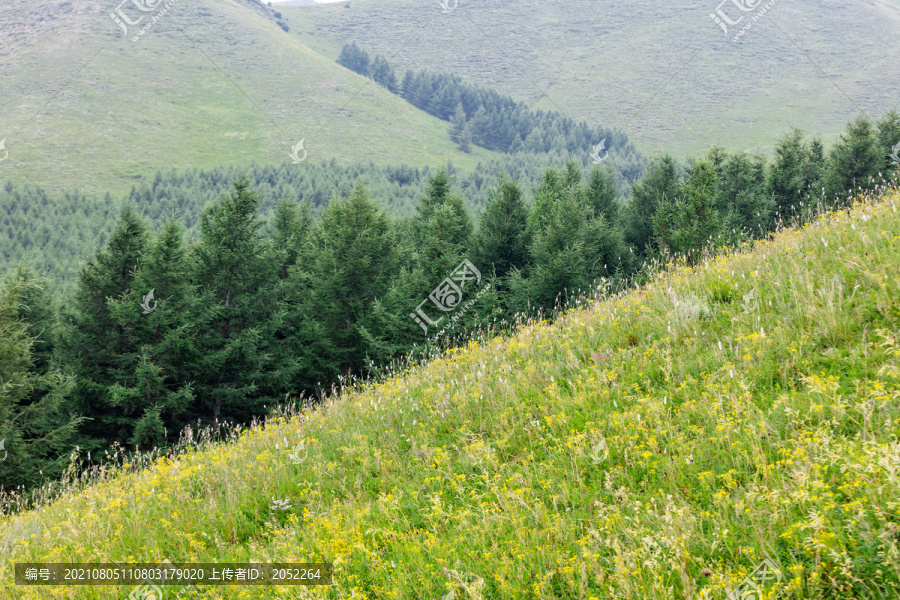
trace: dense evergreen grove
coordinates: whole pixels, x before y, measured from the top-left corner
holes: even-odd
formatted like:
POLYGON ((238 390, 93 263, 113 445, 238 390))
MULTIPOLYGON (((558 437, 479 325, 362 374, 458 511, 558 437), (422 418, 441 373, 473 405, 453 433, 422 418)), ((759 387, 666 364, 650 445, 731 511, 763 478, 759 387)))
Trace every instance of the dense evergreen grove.
POLYGON ((524 152, 541 154, 551 152, 582 154, 605 139, 605 146, 615 158, 616 166, 628 180, 637 179, 644 163, 633 145, 622 132, 578 123, 556 111, 533 111, 525 104, 486 87, 467 83, 457 75, 408 70, 400 81, 394 69, 383 56, 377 55, 371 61, 368 54, 354 42, 344 46, 337 61, 341 65, 370 78, 393 93, 400 95, 411 104, 438 118, 450 123, 450 135, 461 150, 468 152, 471 143, 490 150, 513 154, 524 152))
MULTIPOLYGON (((682 166, 667 156, 653 162, 623 201, 617 173, 603 165, 586 170, 575 160, 545 170, 536 178, 501 173, 485 186, 481 217, 474 223, 459 183, 444 170, 428 174, 413 213, 401 219, 386 212, 392 201, 360 183, 320 204, 287 196, 266 213, 257 185, 239 177, 227 195, 203 209, 190 239, 180 219, 153 222, 138 212, 139 199, 165 185, 162 177, 136 192, 98 248, 80 268, 73 290, 53 299, 46 279, 24 263, 15 268, 0 288, 0 435, 7 458, 0 463, 0 485, 31 486, 62 473, 74 448, 97 455, 117 442, 144 450, 168 444, 186 424, 247 420, 286 400, 316 396, 347 377, 378 376, 386 367, 459 341, 475 329, 502 328, 521 315, 548 314, 599 284, 615 286, 639 278, 648 259, 696 261, 711 249, 765 236, 781 223, 809 220, 822 205, 844 205, 857 192, 898 174, 888 156, 900 139, 900 117, 893 111, 874 124, 865 117, 855 119, 830 151, 794 130, 780 141, 773 159, 714 149, 682 166)), ((38 203, 17 210, 42 211, 42 194, 23 195, 7 186, 6 193, 21 203, 36 197, 38 203)), ((398 169, 414 180, 422 171, 398 169)), ((108 212, 108 198, 98 208, 108 212)))
MULTIPOLYGON (((313 216, 318 216, 333 195, 347 195, 359 181, 363 181, 387 212, 396 218, 415 215, 417 202, 435 171, 431 167, 383 166, 367 163, 341 165, 333 161, 322 165, 252 165, 248 167, 229 166, 208 170, 194 169, 155 174, 134 185, 126 199, 157 228, 173 216, 177 217, 189 238, 197 233, 203 208, 228 193, 234 181, 246 177, 260 198, 261 217, 272 218, 278 199, 310 202, 313 216)), ((75 191, 53 196, 33 186, 22 187, 7 183, 0 187, 0 239, 8 238, 0 247, 0 278, 10 273, 21 260, 27 258, 37 272, 47 276, 53 287, 70 291, 81 264, 99 246, 106 245, 118 212, 118 203, 108 194, 98 200, 75 191)), ((473 217, 483 210, 489 189, 499 173, 507 173, 529 189, 538 182, 545 167, 564 165, 565 157, 552 154, 546 155, 519 154, 480 162, 472 172, 463 172, 449 163, 444 168, 453 185, 464 197, 473 217)), ((614 171, 619 194, 626 194, 631 183, 618 171, 614 171)))

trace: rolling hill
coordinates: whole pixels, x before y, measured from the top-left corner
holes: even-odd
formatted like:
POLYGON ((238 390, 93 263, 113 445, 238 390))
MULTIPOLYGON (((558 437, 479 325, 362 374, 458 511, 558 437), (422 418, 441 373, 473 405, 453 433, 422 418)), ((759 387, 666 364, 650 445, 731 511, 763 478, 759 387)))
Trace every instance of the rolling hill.
POLYGON ((642 287, 569 312, 554 323, 532 323, 511 337, 479 341, 375 385, 345 392, 293 416, 282 413, 213 444, 202 436, 186 436, 178 452, 99 472, 86 489, 46 490, 53 502, 0 519, 0 593, 9 598, 123 598, 132 586, 25 587, 11 584, 14 562, 333 562, 334 586, 320 588, 201 586, 187 598, 495 599, 723 598, 728 590, 751 591, 747 581, 767 566, 761 583, 767 598, 896 598, 900 592, 900 570, 896 560, 900 416, 900 338, 900 221, 897 190, 728 256, 717 256, 693 268, 673 266, 642 287))
POLYGON ((5 140, 8 157, 0 163, 0 180, 39 186, 51 193, 75 189, 85 193, 125 194, 136 180, 160 170, 258 164, 285 165, 309 170, 335 159, 340 164, 371 160, 379 164, 441 165, 450 160, 465 169, 494 154, 477 148, 470 155, 457 152, 447 133, 447 124, 425 114, 362 77, 335 64, 283 30, 270 10, 250 0, 141 1, 154 10, 142 13, 135 4, 119 5, 121 17, 138 24, 121 28, 111 17, 117 6, 54 0, 7 0, 0 5, 0 140, 5 140), (293 165, 288 153, 302 139, 308 155, 302 164, 293 165))
MULTIPOLYGON (((900 50, 894 42, 900 35, 900 4, 895 0, 744 2, 746 6, 771 6, 737 41, 725 36, 709 15, 723 5, 713 0, 696 0, 686 3, 592 0, 548 1, 459 0, 455 9, 442 13, 438 0, 353 0, 347 3, 312 6, 279 6, 293 27, 291 33, 325 56, 337 57, 342 44, 355 41, 372 54, 381 53, 400 69, 451 71, 469 80, 496 88, 536 108, 560 110, 575 120, 625 130, 645 156, 667 152, 684 159, 718 143, 727 149, 769 152, 790 127, 798 127, 830 141, 861 110, 876 118, 897 105, 896 82, 900 81, 900 50)), ((734 21, 740 13, 730 3, 721 9, 734 21)), ((758 13, 750 11, 740 25, 749 23, 758 13)))

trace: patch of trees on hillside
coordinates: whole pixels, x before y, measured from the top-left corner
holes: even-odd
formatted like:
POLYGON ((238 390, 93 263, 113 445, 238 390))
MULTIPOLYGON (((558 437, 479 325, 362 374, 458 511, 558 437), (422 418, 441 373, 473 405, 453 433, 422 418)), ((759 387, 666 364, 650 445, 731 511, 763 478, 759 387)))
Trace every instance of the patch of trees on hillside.
POLYGON ((890 112, 875 124, 863 117, 854 120, 830 151, 795 129, 780 141, 773 159, 715 149, 682 165, 666 155, 653 163, 622 204, 614 172, 606 166, 586 170, 576 161, 544 170, 531 188, 503 173, 489 183, 480 220, 472 221, 461 191, 445 170, 431 174, 410 217, 394 218, 362 183, 332 198, 316 216, 312 202, 282 199, 265 219, 260 196, 246 178, 234 182, 230 193, 201 211, 195 239, 187 239, 183 224, 172 217, 155 231, 132 204, 121 210, 114 227, 81 267, 73 291, 53 300, 45 279, 23 264, 0 287, 0 436, 9 458, 0 463, 0 486, 32 486, 61 472, 73 447, 95 454, 118 443, 141 449, 166 446, 187 423, 244 422, 289 398, 314 397, 349 378, 379 376, 388 365, 426 358, 436 349, 462 342, 472 331, 501 330, 522 317, 551 314, 600 284, 615 287, 642 278, 647 260, 697 262, 712 250, 767 236, 781 224, 803 223, 824 208, 848 206, 857 194, 882 184, 881 174, 898 183, 898 167, 889 156, 900 140, 898 113, 890 112))

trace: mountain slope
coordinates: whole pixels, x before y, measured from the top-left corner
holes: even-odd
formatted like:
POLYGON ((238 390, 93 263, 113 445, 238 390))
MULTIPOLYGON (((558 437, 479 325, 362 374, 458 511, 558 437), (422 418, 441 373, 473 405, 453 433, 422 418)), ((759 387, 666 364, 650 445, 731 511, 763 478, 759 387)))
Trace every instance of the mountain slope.
MULTIPOLYGON (((538 323, 509 338, 476 343, 371 388, 345 394, 297 417, 239 431, 229 443, 200 446, 190 438, 186 450, 137 473, 103 476, 94 486, 33 511, 0 520, 0 589, 11 598, 122 598, 130 587, 25 588, 10 584, 14 561, 333 561, 336 571, 334 588, 317 588, 309 595, 325 598, 721 598, 768 558, 778 577, 763 584, 767 593, 789 587, 793 598, 897 598, 900 575, 895 553, 900 486, 900 370, 900 271, 900 197, 895 193, 760 243, 751 251, 715 258, 693 269, 674 268, 645 287, 569 313, 554 324, 538 323)), ((301 587, 251 588, 209 586, 195 597, 310 597, 301 587)))
MULTIPOLYGON (((738 41, 726 38, 710 16, 719 6, 733 20, 741 14, 732 4, 705 0, 686 3, 608 2, 600 0, 573 0, 566 2, 482 0, 474 2, 459 1, 454 9, 442 14, 440 3, 414 0, 354 0, 350 5, 286 6, 280 9, 296 27, 291 31, 321 53, 336 57, 342 44, 356 40, 367 52, 384 54, 400 69, 451 71, 473 82, 491 86, 536 108, 563 111, 575 120, 625 130, 645 156, 664 151, 682 158, 702 152, 716 142, 731 150, 770 150, 791 126, 822 134, 830 142, 861 109, 875 117, 898 104, 894 82, 900 81, 900 49, 889 41, 900 36, 900 4, 893 0, 833 2, 802 0, 795 2, 743 2, 747 6, 772 5, 738 41)), ((750 22, 758 13, 749 11, 740 26, 750 22)))
MULTIPOLYGON (((251 163, 290 164, 289 152, 303 138, 308 157, 297 169, 311 169, 333 158, 341 163, 370 159, 378 163, 446 164, 448 159, 463 168, 494 154, 477 149, 470 155, 459 153, 447 135, 447 125, 315 52, 278 27, 270 11, 248 0, 175 1, 165 12, 151 11, 126 36, 110 16, 115 5, 71 3, 63 0, 11 0, 0 6, 0 135, 10 155, 0 165, 0 179, 34 184, 51 191, 78 188, 83 192, 126 192, 135 179, 158 170, 251 163), (133 42, 143 25, 152 26, 133 42)), ((120 10, 133 22, 142 14, 130 2, 120 10)), ((158 0, 142 0, 145 6, 166 6, 158 0)))

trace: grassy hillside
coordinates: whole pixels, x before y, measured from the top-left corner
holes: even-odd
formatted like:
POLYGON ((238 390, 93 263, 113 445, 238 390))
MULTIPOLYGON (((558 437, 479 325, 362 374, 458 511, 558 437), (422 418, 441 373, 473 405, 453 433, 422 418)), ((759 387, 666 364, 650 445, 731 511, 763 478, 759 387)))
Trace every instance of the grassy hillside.
POLYGON ((197 598, 553 598, 602 599, 721 598, 767 557, 780 569, 786 598, 896 598, 900 592, 898 559, 900 348, 900 197, 896 193, 777 236, 737 255, 715 257, 697 268, 673 267, 645 287, 569 313, 554 324, 534 324, 512 337, 477 343, 365 390, 347 393, 309 412, 239 431, 228 444, 197 444, 138 473, 101 476, 94 486, 29 512, 0 520, 0 591, 7 598, 123 598, 130 590, 111 587, 31 588, 11 586, 12 563, 19 561, 333 561, 337 572, 331 588, 206 587, 197 598), (288 452, 304 459, 292 465, 288 452))
POLYGON ((281 6, 298 37, 322 54, 336 57, 342 44, 354 40, 371 53, 382 53, 400 68, 443 70, 488 85, 540 109, 561 109, 574 120, 624 129, 643 154, 651 156, 662 149, 684 159, 717 142, 729 149, 771 151, 778 138, 792 126, 823 133, 829 142, 861 109, 876 117, 898 103, 892 82, 900 80, 896 47, 884 42, 900 35, 900 4, 895 0, 824 2, 820 0, 777 1, 739 41, 730 41, 708 15, 720 5, 716 0, 675 3, 522 0, 514 3, 501 0, 459 1, 457 8, 443 15, 439 3, 414 0, 353 0, 349 5, 281 6))
MULTIPOLYGON (((449 159, 464 169, 493 154, 477 149, 470 155, 457 152, 446 131, 448 126, 313 51, 277 26, 271 14, 247 0, 205 0, 175 3, 140 39, 131 41, 139 27, 132 27, 127 38, 109 15, 116 5, 75 3, 58 0, 6 0, 0 6, 0 136, 10 156, 0 164, 0 180, 34 184, 52 192, 65 190, 126 192, 137 178, 161 170, 256 163, 311 169, 333 159, 345 164, 370 159, 380 164, 441 165, 449 159), (294 166, 287 154, 301 138, 309 155, 305 162, 294 166)), ((130 2, 122 9, 133 21, 140 13, 130 2)), ((148 24, 156 12, 150 12, 140 25, 148 24)))

